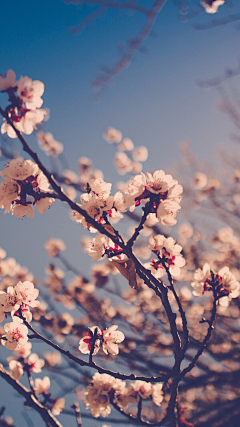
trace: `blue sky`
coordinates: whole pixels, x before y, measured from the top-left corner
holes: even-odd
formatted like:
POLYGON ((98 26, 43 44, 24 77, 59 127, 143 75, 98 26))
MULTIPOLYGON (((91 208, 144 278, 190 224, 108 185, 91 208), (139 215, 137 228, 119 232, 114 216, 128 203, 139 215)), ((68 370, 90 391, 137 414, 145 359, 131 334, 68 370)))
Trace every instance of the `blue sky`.
MULTIPOLYGON (((1 3, 0 48, 0 73, 4 73, 10 68, 14 69, 18 79, 22 74, 45 83, 44 106, 50 108, 51 116, 46 129, 65 145, 65 154, 72 169, 77 171, 77 159, 82 155, 93 159, 95 167, 103 169, 106 181, 116 182, 118 176, 112 164, 114 149, 102 140, 102 132, 106 126, 113 126, 121 130, 124 136, 131 137, 136 145, 148 145, 149 157, 144 167, 144 171, 167 168, 179 160, 179 144, 184 140, 190 140, 194 151, 201 160, 215 157, 215 151, 218 144, 234 148, 234 144, 228 139, 232 128, 227 118, 216 110, 218 97, 214 90, 206 91, 198 87, 195 81, 221 75, 227 67, 237 67, 240 34, 235 23, 202 31, 194 30, 194 23, 208 21, 213 18, 203 13, 185 23, 180 22, 178 11, 171 0, 167 1, 154 26, 157 37, 148 37, 144 45, 151 51, 147 54, 137 53, 128 69, 117 76, 112 85, 99 103, 93 102, 91 83, 96 72, 104 65, 113 65, 118 58, 117 44, 137 34, 143 22, 143 17, 113 10, 102 16, 77 36, 68 30, 87 15, 89 8, 65 3, 61 0, 26 0, 22 2, 12 0, 1 3)), ((68 208, 57 203, 43 215, 37 214, 34 219, 21 220, 0 212, 1 229, 0 245, 21 264, 28 266, 39 279, 43 279, 47 259, 43 246, 47 238, 51 236, 64 239, 67 245, 67 256, 86 273, 89 265, 88 256, 80 250, 80 237, 84 234, 78 225, 69 221, 68 208)), ((220 9, 219 16, 236 11, 224 5, 220 9)), ((35 137, 26 137, 33 148, 37 149, 35 137)), ((50 160, 41 155, 42 160, 48 165, 50 160)), ((142 2, 145 6, 149 4, 147 0, 142 2)), ((194 6, 198 1, 189 1, 194 6)), ((1 169, 4 163, 0 158, 1 169)))

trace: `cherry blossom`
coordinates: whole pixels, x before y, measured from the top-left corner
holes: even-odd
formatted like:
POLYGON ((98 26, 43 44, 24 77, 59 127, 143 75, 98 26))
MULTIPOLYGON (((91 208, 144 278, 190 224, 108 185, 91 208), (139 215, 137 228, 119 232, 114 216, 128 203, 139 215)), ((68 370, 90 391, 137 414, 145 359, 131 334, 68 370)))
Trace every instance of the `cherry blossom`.
POLYGON ((194 280, 191 285, 192 285, 194 289, 193 294, 198 296, 202 296, 207 291, 214 289, 216 295, 219 300, 219 304, 224 306, 228 306, 230 300, 239 296, 240 292, 240 283, 236 279, 234 274, 229 271, 229 267, 224 267, 219 270, 217 274, 211 271, 209 264, 205 264, 202 269, 197 269, 194 275, 194 280))
POLYGON ((54 257, 58 256, 60 250, 61 251, 62 251, 66 249, 66 247, 63 241, 60 239, 49 238, 45 244, 45 248, 49 257, 54 257))
POLYGON ((9 360, 8 358, 9 367, 11 374, 16 380, 20 380, 24 372, 23 365, 18 361, 16 359, 10 358, 9 360))
POLYGON ((22 132, 28 135, 32 133, 36 126, 42 122, 47 114, 47 111, 39 108, 42 106, 43 101, 41 97, 44 91, 44 84, 37 80, 33 81, 27 76, 19 78, 19 81, 15 82, 15 74, 13 70, 8 70, 6 77, 0 77, 0 89, 4 92, 8 93, 10 105, 6 109, 6 114, 1 127, 1 134, 7 133, 10 138, 16 138, 17 134, 10 123, 12 123, 19 132, 22 132))
POLYGON ((28 341, 24 346, 18 349, 14 349, 13 354, 14 352, 14 355, 18 356, 24 359, 25 358, 26 358, 30 355, 32 346, 31 342, 28 341))
POLYGON ((56 399, 52 407, 52 411, 53 415, 59 415, 63 410, 65 406, 65 399, 63 398, 60 398, 56 399))
POLYGON ((55 351, 56 352, 45 352, 43 355, 44 358, 47 363, 50 367, 53 367, 61 364, 62 362, 62 358, 60 353, 55 351))
POLYGON ((4 324, 4 329, 6 333, 5 337, 6 338, 1 340, 2 345, 11 350, 17 350, 25 345, 28 340, 28 328, 20 323, 16 321, 13 322, 4 324))
POLYGON ((7 163, 7 164, 4 169, 0 174, 4 179, 12 179, 18 181, 23 181, 27 179, 29 177, 38 175, 40 171, 38 165, 31 160, 24 160, 21 158, 16 158, 7 163))
POLYGON ((211 269, 210 270, 210 265, 206 263, 204 265, 202 269, 198 268, 194 274, 194 280, 191 284, 194 289, 193 294, 193 295, 200 296, 203 294, 204 290, 204 285, 205 283, 208 279, 210 275, 211 269))
POLYGON ((43 379, 37 378, 35 379, 34 384, 34 388, 36 395, 39 395, 47 392, 50 387, 50 378, 47 376, 46 375, 43 379))
POLYGON ((125 152, 118 152, 115 154, 114 161, 114 165, 115 165, 117 170, 120 175, 124 175, 127 173, 132 171, 132 162, 131 160, 125 152))
POLYGON ((149 245, 150 249, 158 254, 161 259, 163 259, 164 263, 169 269, 170 272, 173 277, 176 277, 180 275, 180 267, 183 267, 186 263, 184 258, 180 253, 182 249, 182 246, 178 245, 172 237, 166 238, 162 235, 157 235, 149 238, 149 245))
POLYGON ((109 393, 113 390, 116 392, 122 392, 125 387, 125 383, 118 379, 116 379, 111 376, 107 374, 102 374, 96 373, 92 379, 92 384, 88 385, 86 389, 85 395, 85 399, 84 403, 85 403, 87 409, 91 409, 91 413, 94 418, 98 418, 100 415, 104 417, 108 416, 111 412, 110 401, 109 393))
POLYGON ((57 156, 63 152, 64 147, 62 143, 55 140, 53 136, 50 132, 45 132, 41 130, 37 132, 37 139, 39 147, 44 151, 47 156, 57 157, 57 156))
POLYGON ((89 256, 92 257, 92 261, 95 261, 101 258, 105 253, 107 246, 109 242, 109 238, 107 238, 104 236, 99 234, 92 240, 91 244, 86 250, 89 256))
POLYGON ((146 399, 151 396, 152 392, 152 387, 151 383, 147 383, 144 381, 136 380, 138 381, 136 381, 130 385, 130 389, 131 389, 134 391, 138 392, 139 396, 140 396, 144 399, 146 399))
POLYGON ((148 156, 148 150, 146 146, 140 146, 135 148, 134 147, 133 154, 133 158, 136 162, 137 161, 143 162, 147 160, 148 156))
POLYGON ((26 77, 21 77, 17 83, 16 82, 17 88, 17 93, 19 97, 25 104, 28 109, 34 110, 41 107, 43 103, 43 101, 41 97, 44 91, 44 84, 41 82, 37 80, 33 81, 29 77, 25 76, 26 77))
POLYGON ((118 327, 117 325, 113 325, 107 329, 103 332, 103 343, 102 345, 104 353, 108 354, 109 353, 113 355, 117 355, 119 352, 118 344, 122 342, 125 338, 124 334, 120 331, 115 331, 118 327))
POLYGON ((123 151, 130 151, 134 149, 134 145, 133 141, 129 138, 123 138, 122 142, 118 144, 118 147, 117 145, 118 150, 123 151))
POLYGON ((30 370, 35 373, 40 373, 42 371, 42 367, 43 367, 45 363, 43 359, 40 359, 36 353, 32 353, 28 358, 28 362, 27 362, 30 367, 30 370))
POLYGON ((225 2, 225 0, 202 0, 201 3, 201 4, 204 8, 207 13, 213 14, 217 12, 218 11, 218 7, 224 4, 225 2))
POLYGON ((0 208, 5 209, 5 213, 12 212, 12 214, 20 218, 26 217, 27 214, 30 218, 34 218, 34 211, 32 205, 35 204, 39 213, 44 213, 49 206, 56 200, 50 197, 44 197, 44 193, 53 193, 49 188, 49 182, 41 170, 40 172, 38 165, 30 160, 23 160, 21 157, 8 162, 4 170, 0 172, 0 175, 5 179, 0 185, 0 208))
POLYGON ((131 212, 135 209, 136 199, 143 194, 146 184, 146 179, 145 175, 142 173, 132 178, 125 191, 124 192, 126 203, 126 207, 129 207, 131 212))
POLYGON ((108 127, 103 134, 103 137, 107 142, 112 143, 119 143, 122 139, 122 132, 112 127, 108 127))
POLYGON ((161 225, 166 226, 172 226, 176 224, 177 222, 177 218, 176 220, 178 210, 182 207, 176 202, 172 200, 162 200, 157 209, 157 216, 159 221, 161 225))
POLYGON ((173 179, 174 178, 170 175, 166 175, 164 171, 162 170, 158 170, 153 173, 153 175, 149 173, 146 174, 146 177, 149 191, 156 194, 160 193, 164 193, 168 191, 171 187, 177 183, 177 181, 173 179))
POLYGON ((100 347, 100 338, 102 337, 102 333, 98 326, 94 326, 90 328, 88 328, 89 330, 88 335, 83 337, 80 341, 79 344, 79 350, 84 354, 90 354, 93 343, 94 343, 94 349, 92 354, 95 355, 99 351, 100 347))
POLYGON ((155 404, 155 405, 160 406, 163 400, 163 393, 162 388, 163 384, 159 383, 152 385, 152 399, 155 404))

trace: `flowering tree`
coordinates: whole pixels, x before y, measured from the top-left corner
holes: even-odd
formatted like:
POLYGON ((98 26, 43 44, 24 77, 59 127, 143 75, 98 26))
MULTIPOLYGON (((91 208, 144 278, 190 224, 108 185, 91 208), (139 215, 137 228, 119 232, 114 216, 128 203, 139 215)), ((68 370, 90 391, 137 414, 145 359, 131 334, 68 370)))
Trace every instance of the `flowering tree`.
MULTIPOLYGON (((130 182, 119 184, 119 191, 111 195, 112 184, 104 182, 101 171, 94 170, 90 159, 80 157, 78 178, 73 172, 55 174, 46 168, 25 138, 38 126, 37 138, 40 148, 48 155, 57 158, 64 147, 40 127, 48 113, 42 108, 43 83, 23 77, 16 81, 15 71, 9 70, 0 80, 1 93, 8 96, 8 105, 0 110, 3 120, 1 132, 11 138, 18 138, 26 155, 26 159, 14 156, 10 149, 3 150, 2 155, 8 159, 1 173, 0 194, 0 206, 5 212, 31 221, 36 212, 47 215, 47 210, 52 204, 65 202, 71 210, 71 218, 96 236, 83 240, 84 248, 93 261, 103 260, 93 265, 89 277, 85 277, 62 255, 65 245, 61 239, 51 238, 45 243, 49 257, 58 259, 71 275, 70 281, 52 261, 48 267, 45 284, 49 289, 50 298, 39 295, 33 275, 0 250, 0 265, 1 285, 0 298, 1 344, 6 349, 7 357, 0 366, 0 376, 22 396, 26 405, 38 412, 47 426, 62 426, 57 417, 62 411, 70 415, 75 414, 78 426, 82 426, 89 411, 80 411, 79 400, 91 411, 91 416, 102 420, 113 412, 109 422, 148 426, 186 426, 223 425, 230 410, 232 426, 239 414, 238 354, 239 334, 235 319, 239 315, 238 300, 240 289, 238 263, 239 238, 229 226, 232 222, 229 217, 237 218, 239 171, 235 170, 230 194, 230 184, 221 185, 219 180, 195 169, 192 177, 193 187, 185 186, 186 199, 198 207, 214 203, 216 217, 228 224, 206 238, 205 231, 193 221, 179 225, 177 241, 166 233, 177 224, 177 216, 181 208, 183 188, 175 178, 161 170, 143 173, 142 166, 148 155, 146 147, 135 147, 132 141, 115 128, 107 128, 103 136, 106 141, 116 146, 115 165, 121 175, 132 173, 130 182), (56 398, 50 382, 57 375, 74 382, 69 389, 63 388, 56 398), (136 223, 127 236, 121 229, 121 219, 126 218, 136 223), (220 201, 225 197, 232 199, 232 207, 228 210, 220 201), (34 347, 39 340, 43 345, 39 355, 34 347), (236 383, 230 388, 230 375, 236 375, 236 383), (220 399, 223 409, 216 412, 216 402, 220 399), (70 403, 65 398, 70 392, 74 393, 70 403), (56 301, 62 304, 64 312, 56 307, 56 301), (78 191, 80 195, 80 203, 75 201, 78 191), (69 311, 74 309, 77 314, 72 316, 69 311), (200 358, 204 351, 208 357, 200 358), (107 299, 99 288, 108 294, 107 299), (117 274, 124 277, 118 281, 117 274), (114 368, 108 369, 111 361, 114 368)), ((185 149, 185 158, 189 161, 190 153, 185 149)))
MULTIPOLYGON (((48 291, 47 295, 30 271, 20 265, 0 247, 0 332, 1 354, 0 374, 2 384, 5 380, 23 399, 25 405, 39 414, 45 425, 59 427, 66 424, 61 412, 69 417, 68 423, 80 427, 95 419, 105 427, 106 423, 146 426, 225 426, 227 422, 232 427, 239 425, 239 306, 240 280, 238 255, 240 246, 239 227, 239 158, 224 154, 224 172, 220 176, 210 167, 199 165, 186 145, 182 147, 185 165, 184 176, 177 177, 159 170, 142 173, 142 164, 148 157, 147 146, 135 147, 133 141, 114 128, 106 128, 103 139, 117 148, 113 163, 120 175, 131 174, 130 181, 118 183, 118 192, 112 193, 112 184, 105 182, 102 171, 94 169, 92 160, 82 156, 78 162, 79 174, 61 169, 59 158, 64 148, 44 127, 49 113, 42 107, 44 84, 25 76, 17 80, 13 69, 0 77, 0 92, 7 102, 5 108, 0 107, 2 119, 1 133, 11 139, 19 139, 23 158, 18 155, 9 143, 1 146, 1 157, 5 160, 0 172, 0 207, 6 213, 31 222, 37 214, 48 215, 48 210, 55 203, 64 203, 69 209, 72 220, 86 229, 88 236, 82 240, 82 246, 93 262, 88 277, 61 254, 66 248, 65 243, 57 236, 46 240, 45 248, 50 259, 44 284, 48 291), (52 161, 52 169, 47 169, 25 137, 35 131, 39 147, 52 161), (126 220, 132 225, 126 231, 126 220)), ((122 69, 141 45, 165 1, 155 1, 149 10, 141 8, 135 1, 129 3, 92 0, 84 3, 97 5, 101 9, 91 14, 89 20, 111 7, 128 8, 146 15, 147 24, 135 42, 130 43, 126 53, 99 84, 101 90, 122 69)), ((200 5, 209 13, 215 13, 224 0, 204 1, 200 5)), ((0 408, 0 426, 18 424, 4 417, 4 408, 0 408)), ((237 116, 225 101, 225 110, 238 125, 237 116)))

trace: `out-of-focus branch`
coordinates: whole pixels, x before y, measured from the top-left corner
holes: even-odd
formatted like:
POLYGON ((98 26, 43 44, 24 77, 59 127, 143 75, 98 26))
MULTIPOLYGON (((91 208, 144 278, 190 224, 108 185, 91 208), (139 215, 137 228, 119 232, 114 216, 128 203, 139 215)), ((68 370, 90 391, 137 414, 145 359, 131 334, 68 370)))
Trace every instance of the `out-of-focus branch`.
POLYGON ((118 0, 114 1, 102 0, 76 0, 78 1, 72 0, 64 0, 68 3, 72 3, 77 4, 75 3, 98 5, 98 6, 102 6, 106 8, 112 8, 125 9, 132 10, 143 13, 143 14, 148 16, 151 14, 151 10, 149 10, 133 2, 123 3, 119 3, 118 0))
POLYGON ((209 22, 202 24, 195 24, 194 27, 195 29, 200 30, 204 30, 209 29, 223 25, 240 20, 240 15, 239 13, 237 14, 230 15, 221 19, 214 19, 209 22))
POLYGON ((62 425, 53 415, 49 409, 48 409, 39 402, 33 394, 32 391, 30 391, 18 381, 14 379, 14 377, 4 369, 2 365, 0 365, 0 376, 6 381, 21 395, 25 398, 27 406, 31 407, 36 410, 44 421, 47 427, 62 427, 62 425))
MULTIPOLYGON (((107 90, 109 82, 129 64, 136 51, 140 49, 143 43, 151 31, 158 15, 166 2, 166 0, 156 0, 149 9, 146 8, 132 1, 122 3, 118 1, 102 0, 78 0, 77 3, 93 5, 99 6, 99 8, 89 13, 89 15, 76 27, 71 30, 72 32, 76 33, 80 32, 91 22, 107 10, 112 8, 130 10, 141 13, 146 17, 146 21, 136 37, 129 41, 128 46, 120 58, 113 67, 110 67, 103 71, 100 76, 95 79, 92 84, 93 88, 99 91, 99 97, 107 90)), ((70 0, 66 0, 67 3, 76 3, 76 1, 70 0)))

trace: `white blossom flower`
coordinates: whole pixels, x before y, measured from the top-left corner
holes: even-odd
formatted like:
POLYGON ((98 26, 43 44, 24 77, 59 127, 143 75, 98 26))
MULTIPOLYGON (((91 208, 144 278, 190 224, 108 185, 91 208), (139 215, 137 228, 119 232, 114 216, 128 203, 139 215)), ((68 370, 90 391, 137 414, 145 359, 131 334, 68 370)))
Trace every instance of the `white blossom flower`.
POLYGON ((111 376, 107 374, 102 374, 96 373, 93 377, 93 383, 86 387, 85 398, 84 404, 85 403, 87 409, 91 409, 91 413, 93 417, 98 418, 100 415, 104 417, 108 416, 111 412, 110 401, 109 393, 113 390, 116 392, 124 392, 125 384, 122 380, 116 379, 111 376))
POLYGON ((39 147, 44 151, 46 155, 54 157, 56 157, 60 154, 61 154, 64 148, 63 144, 55 140, 53 136, 50 132, 45 132, 41 130, 37 132, 37 139, 39 147))
POLYGON ((161 279, 163 276, 165 272, 165 270, 163 266, 162 266, 160 261, 157 261, 153 259, 151 259, 151 262, 148 262, 144 264, 144 267, 149 270, 150 270, 153 275, 158 279, 161 279))
POLYGON ((131 160, 125 152, 117 152, 115 155, 114 160, 114 164, 117 170, 120 175, 124 175, 127 173, 132 171, 132 162, 131 160))
POLYGON ((198 268, 194 274, 194 280, 191 284, 194 289, 193 294, 193 295, 198 296, 202 296, 204 291, 204 283, 208 280, 211 271, 210 266, 208 263, 205 263, 202 269, 198 268))
POLYGON ((148 156, 148 150, 146 146, 140 146, 135 148, 134 147, 133 154, 133 158, 136 162, 137 161, 143 162, 147 160, 148 156))
POLYGON ((201 4, 204 8, 207 13, 213 14, 217 12, 219 6, 224 4, 225 2, 225 0, 202 0, 201 3, 201 4))
POLYGON ((112 143, 119 143, 122 139, 122 133, 121 131, 116 129, 112 127, 108 127, 103 134, 103 137, 107 142, 112 143))
POLYGON ((32 346, 31 342, 28 341, 24 346, 18 349, 14 349, 13 353, 17 356, 21 357, 22 358, 26 358, 30 355, 32 346))
POLYGON ((157 235, 149 238, 149 246, 152 251, 156 251, 159 255, 163 259, 165 264, 167 265, 172 276, 176 277, 180 275, 180 267, 183 267, 186 263, 184 258, 180 253, 182 249, 182 246, 178 245, 172 237, 166 238, 162 235, 157 235))
POLYGON ((16 181, 12 180, 7 180, 9 181, 4 181, 0 183, 0 208, 5 209, 5 213, 9 213, 11 209, 12 204, 14 201, 19 199, 19 196, 21 188, 19 184, 16 181))
POLYGON ((88 335, 83 337, 80 341, 79 344, 79 350, 84 354, 90 354, 91 350, 92 343, 94 342, 94 350, 92 354, 95 355, 99 351, 100 347, 100 339, 96 337, 101 337, 102 335, 102 333, 98 326, 94 326, 90 328, 88 328, 89 330, 88 335))
POLYGON ((56 257, 59 253, 59 251, 62 251, 66 249, 66 247, 63 241, 60 239, 49 238, 45 244, 45 248, 49 257, 56 257))
POLYGON ((45 362, 44 360, 39 358, 39 356, 35 353, 33 353, 29 356, 28 361, 28 365, 30 365, 30 370, 35 373, 40 373, 42 370, 43 365, 44 367, 45 362))
POLYGON ((36 395, 39 395, 43 393, 46 393, 47 391, 50 387, 50 378, 47 376, 46 375, 43 379, 37 378, 35 379, 34 384, 34 388, 36 395))
POLYGON ((157 209, 157 216, 159 221, 161 225, 166 226, 172 226, 176 224, 177 222, 176 218, 178 210, 181 208, 179 204, 173 200, 169 199, 165 199, 167 200, 162 200, 157 209))
POLYGON ((65 399, 63 398, 57 398, 52 407, 52 411, 53 415, 59 415, 63 410, 65 406, 65 399))
POLYGON ((21 158, 16 158, 7 163, 6 167, 5 168, 0 174, 3 178, 8 179, 12 179, 18 181, 23 181, 27 179, 29 177, 38 175, 40 171, 38 165, 34 162, 31 160, 24 160, 21 158))
POLYGON ((197 171, 194 175, 194 179, 193 186, 197 189, 199 190, 204 188, 207 184, 208 179, 206 175, 204 173, 197 171))
POLYGON ((87 248, 86 249, 87 252, 90 257, 92 257, 92 261, 95 261, 101 258, 105 253, 105 251, 107 247, 109 239, 107 238, 103 235, 100 234, 93 238, 93 239, 90 246, 87 248))
POLYGON ((12 215, 17 216, 15 217, 22 218, 27 216, 27 214, 30 218, 34 218, 34 211, 31 205, 27 205, 17 204, 12 208, 12 215))
POLYGON ((160 406, 163 400, 163 393, 162 388, 163 384, 157 383, 152 386, 152 399, 155 404, 155 405, 160 406))
POLYGON ((160 193, 164 193, 168 191, 171 187, 177 183, 169 173, 167 176, 163 170, 158 170, 153 173, 153 175, 150 173, 146 173, 146 177, 149 191, 156 194, 160 193))
POLYGON ((13 322, 4 324, 4 329, 6 333, 5 337, 6 339, 7 340, 2 339, 1 342, 5 347, 11 350, 17 350, 25 345, 28 340, 28 328, 20 323, 16 321, 13 322))
POLYGON ((152 385, 153 384, 138 380, 134 382, 136 383, 131 383, 130 386, 130 388, 134 391, 138 392, 139 396, 140 396, 144 399, 146 399, 151 396, 152 392, 152 385))
POLYGON ((35 204, 38 211, 41 214, 45 213, 48 208, 55 202, 55 199, 50 197, 45 197, 38 200, 37 200, 35 204))
POLYGON ((17 296, 21 301, 21 303, 23 303, 31 307, 36 307, 39 305, 39 301, 36 301, 36 298, 38 298, 39 292, 39 290, 35 288, 33 283, 29 281, 27 281, 23 282, 19 281, 14 289, 17 296))
POLYGON ((16 380, 20 380, 24 372, 23 367, 23 366, 20 362, 16 360, 11 358, 9 361, 9 367, 11 374, 16 380))
POLYGON ((40 81, 36 80, 34 81, 30 78, 26 76, 25 77, 21 77, 16 83, 17 87, 17 92, 20 99, 25 103, 27 109, 34 110, 41 107, 43 103, 43 101, 41 97, 44 91, 44 84, 40 81))
POLYGON ((103 342, 102 346, 104 353, 108 354, 109 353, 113 355, 117 355, 119 352, 118 344, 122 342, 125 338, 124 334, 120 331, 115 331, 118 327, 117 325, 113 325, 107 329, 103 332, 103 342))
POLYGON ((146 183, 146 178, 144 173, 140 173, 142 174, 137 175, 131 179, 131 180, 124 192, 126 203, 126 207, 130 207, 130 211, 134 210, 136 201, 137 198, 142 195, 145 189, 146 183))
POLYGON ((60 353, 56 351, 52 352, 45 352, 43 355, 47 363, 50 367, 55 367, 53 366, 60 365, 62 362, 62 358, 60 353))
POLYGON ((134 149, 134 145, 133 141, 129 138, 124 138, 121 143, 119 143, 117 147, 119 149, 117 150, 124 151, 130 151, 134 149))

